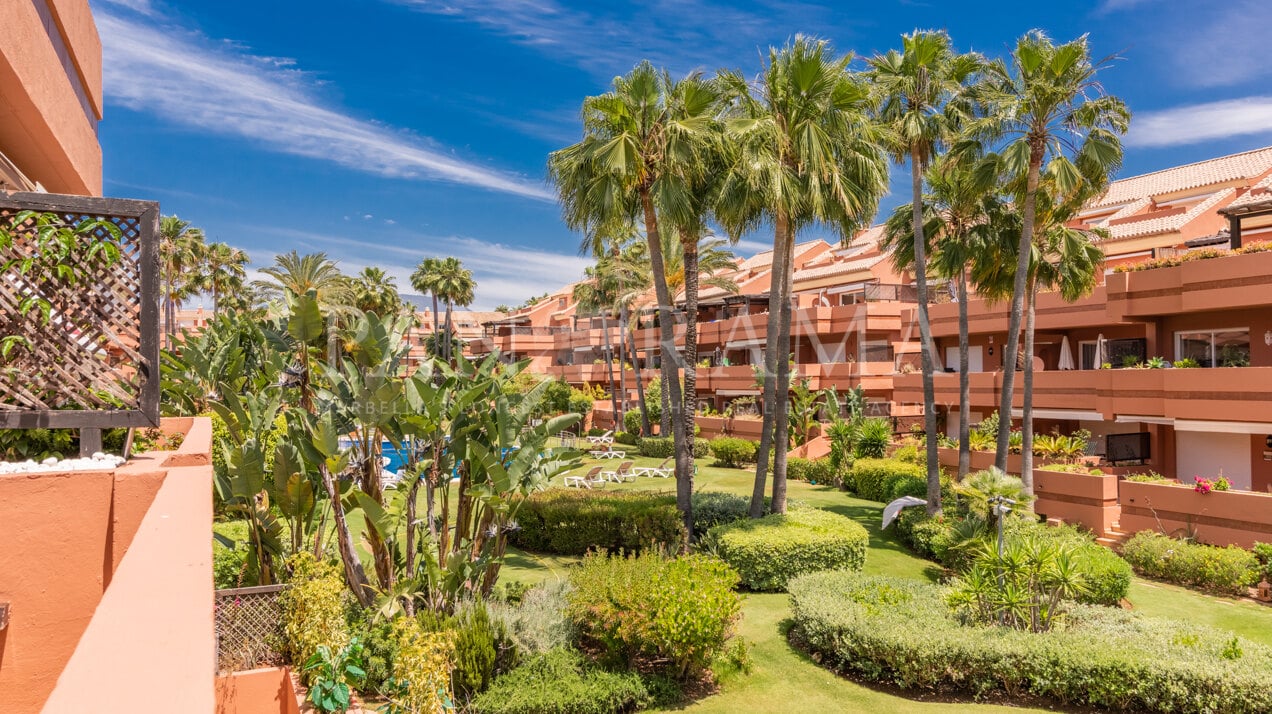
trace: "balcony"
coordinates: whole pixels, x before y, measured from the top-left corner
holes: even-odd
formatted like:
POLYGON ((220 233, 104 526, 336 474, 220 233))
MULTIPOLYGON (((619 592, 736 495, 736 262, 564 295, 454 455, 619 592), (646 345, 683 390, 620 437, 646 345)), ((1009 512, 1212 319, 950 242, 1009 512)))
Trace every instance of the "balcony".
MULTIPOLYGON (((1118 322, 1119 318, 1111 317, 1106 309, 1106 286, 1097 286, 1092 294, 1074 303, 1065 302, 1058 293, 1039 293, 1037 300, 1036 319, 1038 331, 1052 331, 1086 327, 1118 322)), ((1008 330, 1009 306, 1005 303, 990 304, 981 299, 972 299, 967 303, 970 334, 1004 333, 1008 330)), ((958 303, 942 303, 929 306, 929 315, 933 336, 937 338, 957 337, 958 333, 958 303)), ((917 335, 917 308, 908 307, 902 316, 906 323, 915 325, 917 335)))
MULTIPOLYGON (((608 383, 609 377, 609 367, 605 364, 578 364, 576 365, 554 365, 544 368, 545 373, 552 377, 562 379, 573 385, 579 385, 587 383, 608 383)), ((618 379, 618 369, 616 364, 613 369, 615 378, 618 379)))
POLYGON ((1272 251, 1190 261, 1176 266, 1112 274, 1107 277, 1108 313, 1116 319, 1145 317, 1242 308, 1258 308, 1272 306, 1272 251))

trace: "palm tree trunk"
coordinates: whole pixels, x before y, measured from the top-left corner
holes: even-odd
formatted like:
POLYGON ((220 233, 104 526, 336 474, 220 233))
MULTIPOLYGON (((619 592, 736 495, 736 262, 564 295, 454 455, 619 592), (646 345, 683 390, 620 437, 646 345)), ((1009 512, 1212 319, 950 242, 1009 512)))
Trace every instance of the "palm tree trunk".
POLYGON ((995 463, 1000 470, 1006 471, 1011 425, 1011 412, 1014 394, 1016 361, 1020 346, 1020 334, 1036 215, 1036 202, 1042 162, 1045 146, 1041 141, 1031 140, 1030 154, 1022 216, 1022 222, 1016 271, 1010 309, 1007 342, 1003 353, 1004 365, 1003 383, 999 409, 1000 422, 995 463))
POLYGON ((453 364, 453 337, 452 314, 453 304, 451 300, 446 300, 445 338, 445 347, 446 361, 453 364))
POLYGON ((439 339, 440 331, 438 309, 439 311, 438 298, 436 293, 430 293, 432 300, 432 311, 435 346, 437 347, 436 356, 441 356, 441 347, 437 340, 439 339))
MULTIPOLYGON (((641 186, 640 194, 645 223, 651 269, 660 318, 660 348, 662 353, 663 389, 664 394, 670 393, 667 398, 671 414, 664 413, 663 418, 664 423, 671 417, 674 444, 679 444, 683 436, 681 413, 681 396, 675 370, 677 358, 674 341, 674 322, 672 316, 671 299, 667 283, 659 230, 650 188, 648 184, 641 186)), ((676 474, 679 493, 681 482, 691 483, 692 473, 683 472, 678 463, 676 474)))
POLYGON ((922 186, 924 166, 917 147, 911 150, 912 212, 914 239, 915 272, 921 347, 921 367, 923 384, 927 483, 927 512, 932 515, 941 511, 940 472, 937 448, 937 418, 935 405, 933 344, 929 315, 925 236, 922 197, 922 186))
POLYGON ((617 353, 618 383, 619 397, 616 414, 617 422, 625 432, 626 429, 625 414, 626 413, 627 395, 626 377, 624 364, 626 360, 626 340, 622 339, 622 332, 624 327, 622 314, 620 311, 619 326, 620 331, 618 336, 617 353))
MULTIPOLYGON (((624 339, 629 340, 630 352, 632 359, 638 399, 638 406, 641 416, 642 436, 650 436, 652 432, 647 410, 643 382, 642 369, 639 363, 637 348, 634 332, 629 329, 624 334, 624 339)), ((627 314, 627 309, 624 305, 622 313, 627 314)))
POLYGON ((967 302, 968 298, 967 275, 966 269, 962 268, 958 276, 959 324, 959 346, 960 398, 958 480, 961 481, 966 478, 970 469, 970 417, 969 338, 968 311, 967 302))
POLYGON ((696 405, 697 319, 699 279, 698 270, 698 236, 682 229, 681 236, 684 260, 686 314, 684 392, 684 415, 682 428, 686 436, 676 448, 678 471, 681 463, 688 476, 683 489, 678 482, 678 504, 683 514, 686 531, 692 540, 693 526, 692 499, 693 488, 696 405))
POLYGON ((773 435, 775 423, 779 345, 774 336, 780 333, 781 329, 783 283, 787 272, 785 245, 789 224, 786 214, 779 210, 776 216, 773 262, 770 268, 771 275, 764 359, 762 407, 762 427, 760 443, 757 452, 756 474, 750 510, 750 517, 759 519, 764 513, 764 501, 770 454, 773 448, 773 435))
POLYGON ((606 367, 607 379, 611 396, 611 401, 615 422, 614 431, 622 430, 623 426, 619 416, 619 403, 613 370, 612 351, 607 320, 604 311, 600 311, 603 346, 606 367))
POLYGON ((775 391, 773 479, 771 511, 775 513, 786 513, 787 473, 787 455, 789 448, 789 420, 791 365, 790 353, 791 337, 794 232, 788 223, 784 245, 784 272, 781 285, 782 296, 780 310, 778 344, 778 370, 775 391))
POLYGON ((1033 494, 1032 464, 1033 460, 1033 414, 1032 405, 1034 372, 1033 368, 1035 313, 1035 306, 1037 287, 1035 281, 1030 281, 1027 299, 1025 326, 1025 362, 1023 382, 1022 419, 1022 468, 1021 479, 1026 493, 1033 494))

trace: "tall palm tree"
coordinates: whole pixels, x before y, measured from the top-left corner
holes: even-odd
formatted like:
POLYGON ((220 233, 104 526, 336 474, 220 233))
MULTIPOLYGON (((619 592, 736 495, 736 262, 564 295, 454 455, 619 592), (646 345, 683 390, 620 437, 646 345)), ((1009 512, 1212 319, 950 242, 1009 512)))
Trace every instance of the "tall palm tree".
POLYGON ((354 306, 364 312, 369 312, 385 317, 398 312, 402 307, 402 301, 395 285, 394 279, 378 267, 365 267, 362 272, 352 278, 350 286, 354 306))
POLYGON ((610 331, 607 322, 607 315, 611 314, 618 301, 616 276, 608 256, 598 257, 596 265, 585 268, 585 279, 575 284, 573 296, 577 311, 584 314, 598 315, 601 319, 602 339, 613 412, 616 420, 616 426, 623 423, 611 356, 613 352, 610 341, 610 331))
POLYGON ((927 255, 923 205, 923 176, 932 160, 946 145, 961 122, 964 114, 963 100, 968 84, 984 64, 978 55, 956 55, 948 34, 938 31, 916 31, 902 37, 902 51, 893 50, 870 59, 870 75, 880 95, 879 118, 884 127, 888 148, 898 164, 909 164, 911 175, 911 209, 914 267, 917 294, 925 420, 928 513, 940 512, 940 469, 936 444, 937 422, 933 376, 935 369, 934 346, 928 312, 927 255))
POLYGON ((437 335, 440 331, 438 311, 439 307, 437 294, 433 289, 433 281, 437 273, 440 259, 432 257, 425 257, 418 265, 410 277, 412 287, 421 293, 430 295, 432 300, 433 332, 437 335))
MULTIPOLYGON (((701 154, 706 143, 704 127, 716 113, 715 101, 705 101, 707 80, 696 72, 678 81, 644 61, 626 75, 614 79, 611 91, 583 101, 583 140, 549 155, 549 174, 559 193, 566 224, 587 234, 599 223, 628 219, 643 219, 658 304, 663 378, 661 387, 669 392, 674 443, 683 445, 682 396, 678 383, 671 294, 666 284, 658 212, 690 201, 683 176, 689 167, 702 166, 701 154)), ((677 502, 686 522, 691 522, 692 466, 677 459, 677 502)))
POLYGON ((444 359, 451 362, 455 359, 452 343, 455 338, 453 324, 453 307, 457 305, 464 307, 471 305, 474 299, 474 292, 477 284, 471 272, 463 267, 462 262, 457 258, 452 256, 440 260, 432 281, 433 291, 446 306, 444 354, 444 359))
POLYGON ((285 299, 289 295, 298 297, 314 290, 319 305, 325 314, 343 314, 352 303, 353 294, 348 277, 341 272, 337 264, 321 252, 302 255, 295 250, 275 256, 275 264, 260 270, 267 278, 252 283, 267 300, 285 299))
POLYGON ((207 245, 202 257, 203 268, 201 284, 204 289, 211 293, 214 313, 219 310, 222 296, 240 290, 246 275, 246 267, 248 259, 246 252, 222 242, 215 242, 207 245))
MULTIPOLYGON (((1082 181, 1101 184, 1120 166, 1122 156, 1121 136, 1128 129, 1130 113, 1122 99, 1105 94, 1097 76, 1113 58, 1092 62, 1086 35, 1059 46, 1038 29, 1019 38, 1008 62, 996 61, 988 66, 982 98, 988 108, 984 117, 973 123, 973 130, 985 138, 1007 138, 1002 153, 1008 174, 1024 178, 1017 196, 1021 206, 1021 229, 1016 254, 1017 259, 1010 308, 1000 413, 1010 421, 1016 374, 1009 360, 1019 353, 1021 325, 1028 288, 1029 262, 1035 240, 1039 189, 1044 169, 1054 179, 1058 193, 1069 196, 1082 181)), ((998 435, 996 466, 1005 470, 1011 429, 1002 428, 998 435)))
POLYGON ((167 346, 170 350, 176 331, 176 312, 180 303, 192 295, 199 284, 197 267, 203 251, 205 237, 203 231, 174 215, 161 217, 159 250, 161 270, 161 294, 167 346))
MULTIPOLYGON (((968 355, 969 330, 967 303, 969 299, 968 273, 977 271, 976 266, 985 261, 997 264, 1001 259, 992 233, 1000 230, 1015 216, 997 193, 998 182, 993 159, 981 159, 972 146, 963 152, 947 154, 936 160, 925 176, 929 191, 924 196, 924 236, 929 248, 930 264, 936 275, 956 282, 959 317, 959 452, 958 477, 960 482, 970 471, 970 391, 968 355)), ((898 207, 885 223, 884 249, 891 253, 893 262, 899 272, 914 269, 913 205, 907 204, 898 207)))
POLYGON ((716 208, 717 219, 735 236, 769 222, 775 227, 764 379, 764 420, 751 508, 753 517, 762 514, 769 453, 775 447, 772 508, 777 513, 785 510, 788 419, 791 294, 794 242, 800 230, 818 221, 847 239, 873 214, 887 185, 887 164, 868 116, 869 92, 861 78, 847 71, 851 56, 835 58, 828 42, 798 36, 782 49, 771 48, 765 66, 754 83, 734 71, 720 75, 732 107, 726 120, 726 135, 736 150, 728 172, 723 178, 716 208))

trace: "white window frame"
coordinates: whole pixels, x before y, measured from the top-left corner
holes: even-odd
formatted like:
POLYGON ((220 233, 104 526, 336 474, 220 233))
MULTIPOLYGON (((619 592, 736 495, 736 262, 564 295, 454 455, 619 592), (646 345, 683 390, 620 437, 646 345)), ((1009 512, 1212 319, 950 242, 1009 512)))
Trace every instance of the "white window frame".
POLYGON ((1093 369, 1098 370, 1102 366, 1099 364, 1094 364, 1090 367, 1084 367, 1082 363, 1084 352, 1083 347, 1086 345, 1090 345, 1094 348, 1098 348, 1098 340, 1081 340, 1077 342, 1078 369, 1082 370, 1093 369))
POLYGON ((1175 341, 1175 350, 1176 360, 1182 359, 1181 355, 1182 351, 1182 342, 1181 335, 1188 334, 1209 333, 1210 337, 1210 345, 1209 343, 1211 368, 1217 367, 1217 354, 1215 342, 1215 334, 1219 332, 1235 332, 1244 330, 1249 337, 1251 330, 1248 326, 1245 327, 1236 326, 1224 328, 1202 328, 1183 330, 1177 330, 1174 335, 1175 341))

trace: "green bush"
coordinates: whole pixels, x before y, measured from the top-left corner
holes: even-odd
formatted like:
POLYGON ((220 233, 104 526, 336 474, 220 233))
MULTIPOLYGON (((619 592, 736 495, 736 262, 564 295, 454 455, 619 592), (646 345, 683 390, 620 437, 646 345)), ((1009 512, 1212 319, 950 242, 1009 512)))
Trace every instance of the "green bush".
POLYGON ((1140 531, 1122 545, 1123 556, 1141 575, 1223 594, 1242 596, 1246 594, 1246 589, 1258 581, 1261 571, 1258 559, 1253 552, 1235 546, 1217 547, 1179 540, 1151 531, 1140 531))
POLYGON ((749 517, 750 499, 726 492, 709 491, 711 492, 694 492, 692 499, 694 521, 693 526, 695 538, 701 538, 713 527, 730 523, 749 517))
POLYGON ((568 402, 568 411, 571 413, 577 413, 585 417, 593 410, 594 400, 591 396, 576 389, 572 389, 568 402))
POLYGON ((496 679, 490 688, 470 702, 469 710, 477 714, 617 714, 638 710, 650 702, 650 696, 639 675, 632 673, 613 673, 591 666, 578 652, 562 649, 555 649, 549 652, 533 656, 512 671, 496 679))
POLYGON ((285 646, 292 663, 297 665, 307 662, 320 646, 326 646, 336 652, 349 644, 351 633, 345 617, 345 579, 341 567, 332 561, 319 561, 307 552, 299 552, 287 560, 292 570, 291 586, 278 595, 282 615, 285 646))
POLYGON ((494 601, 486 603, 491 617, 500 621, 515 644, 517 652, 524 655, 543 653, 556 648, 568 647, 574 640, 576 633, 574 625, 565 612, 567 604, 566 598, 571 586, 567 580, 548 580, 526 592, 517 605, 494 601))
POLYGON ((359 640, 363 647, 363 667, 365 674, 360 690, 371 692, 382 692, 391 679, 397 650, 397 642, 391 621, 386 620, 378 623, 363 623, 358 633, 359 640))
POLYGON ((787 478, 791 480, 802 481, 809 481, 808 474, 812 467, 813 461, 808 459, 796 457, 791 457, 787 459, 787 478))
POLYGON ((461 697, 468 698, 485 690, 493 680, 496 674, 510 670, 516 661, 516 650, 502 621, 490 618, 484 603, 479 600, 465 603, 455 617, 451 629, 453 633, 454 653, 452 679, 454 692, 461 697))
POLYGON ((225 589, 251 586, 257 584, 257 575, 249 565, 246 546, 237 543, 235 548, 228 548, 218 541, 213 542, 213 565, 214 585, 215 589, 225 589))
POLYGON ((860 498, 886 503, 903 495, 911 495, 922 496, 926 495, 926 468, 908 462, 892 459, 861 458, 855 461, 845 478, 845 485, 860 498))
POLYGON ((645 437, 641 439, 639 446, 639 453, 645 457, 665 459, 674 455, 674 442, 672 437, 645 437))
POLYGON ((710 441, 704 438, 696 437, 694 440, 694 455, 695 459, 705 458, 710 455, 710 441))
POLYGON ((1256 542, 1253 547, 1253 551, 1263 569, 1261 573, 1262 577, 1267 577, 1272 574, 1272 544, 1259 542, 1256 542))
POLYGON ((893 435, 892 425, 887 418, 872 418, 861 421, 854 447, 854 457, 859 458, 872 458, 877 459, 885 457, 893 435))
POLYGON ((865 562, 868 533, 862 526, 849 518, 819 509, 795 508, 784 514, 773 514, 760 519, 748 519, 713 528, 708 533, 719 555, 739 572, 744 586, 754 591, 783 591, 790 579, 801 574, 823 570, 842 569, 860 570, 865 562))
POLYGON ((820 484, 827 484, 835 482, 833 467, 827 458, 812 460, 795 457, 787 459, 787 478, 793 480, 812 482, 820 484))
POLYGON ((640 438, 637 434, 629 431, 619 431, 614 436, 614 440, 616 443, 630 446, 639 446, 640 438))
POLYGON ((923 693, 966 692, 978 698, 1041 698, 1068 706, 1163 712, 1252 712, 1272 710, 1272 649, 1214 629, 1166 619, 1150 618, 1118 609, 1074 605, 1064 627, 1041 634, 993 626, 964 625, 945 604, 947 589, 909 579, 861 576, 853 573, 829 572, 804 576, 790 583, 793 625, 791 635, 829 667, 865 679, 923 693))
POLYGON ((922 467, 926 467, 926 454, 925 450, 921 450, 918 445, 912 444, 907 444, 896 448, 891 455, 892 459, 917 465, 922 467))
POLYGON ((714 458, 716 466, 732 468, 739 468, 742 464, 755 462, 758 443, 734 437, 720 437, 711 441, 709 446, 711 454, 714 458))
POLYGON ((636 552, 653 545, 678 549, 684 541, 685 533, 682 519, 676 507, 674 496, 636 492, 612 492, 578 489, 550 489, 532 495, 518 512, 517 520, 520 527, 510 537, 511 544, 530 551, 568 555, 582 555, 593 549, 636 552))
POLYGON ((634 434, 642 434, 642 425, 641 416, 639 410, 629 410, 624 413, 623 424, 625 431, 634 434))
POLYGON ((589 554, 569 578, 574 588, 568 595, 568 610, 586 644, 598 648, 609 662, 653 668, 682 681, 701 675, 722 650, 740 614, 740 599, 733 589, 738 583, 738 574, 723 562, 697 553, 669 560, 656 553, 648 552, 626 557, 611 557, 598 553, 589 554))

